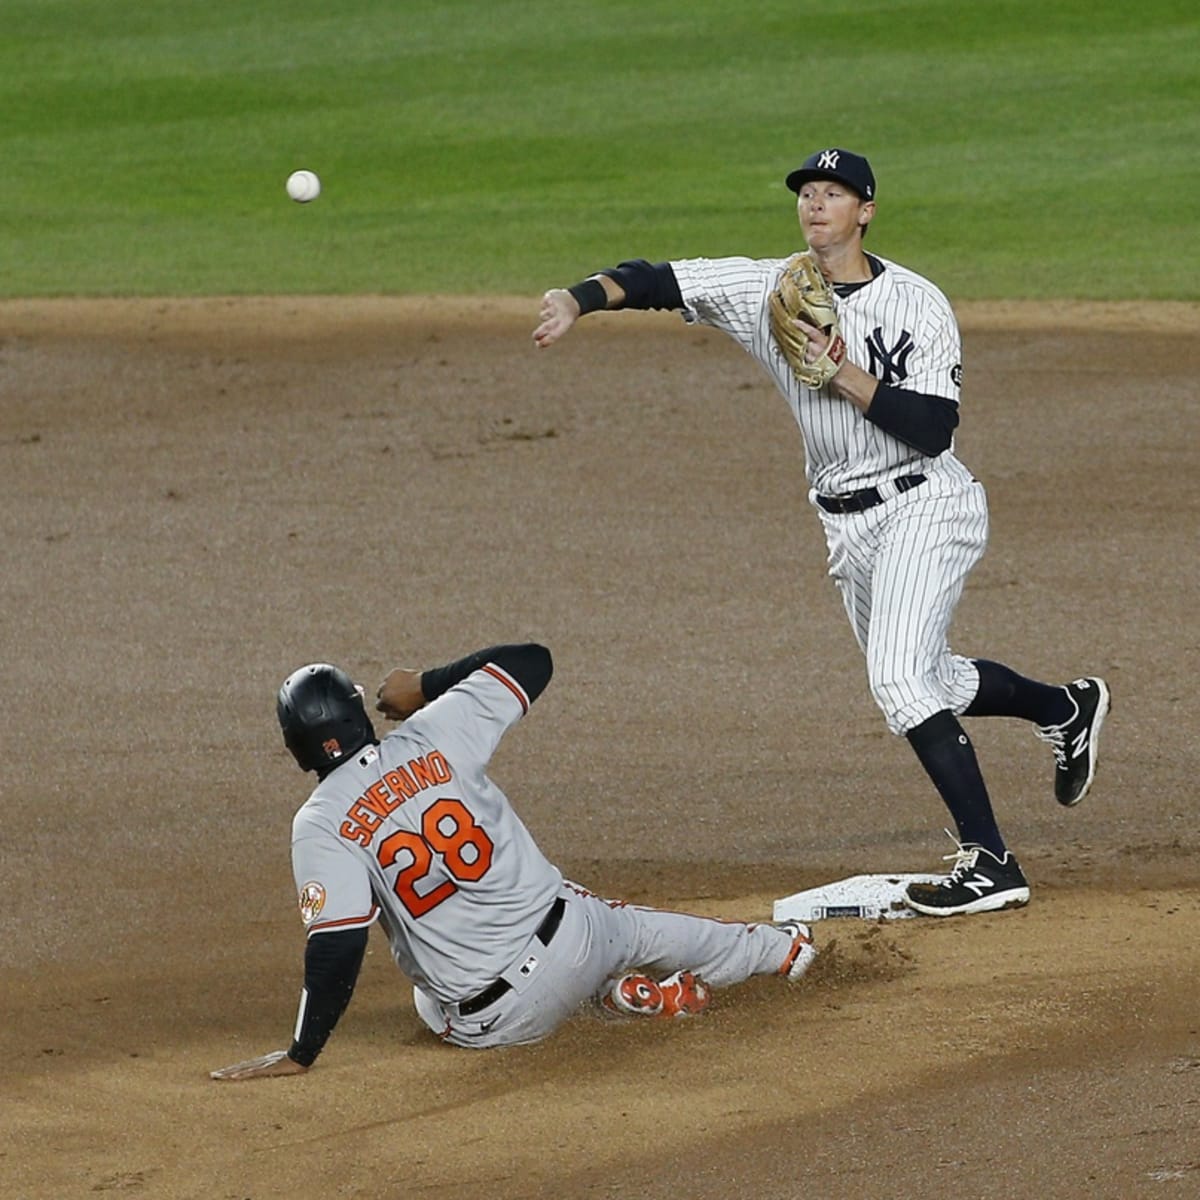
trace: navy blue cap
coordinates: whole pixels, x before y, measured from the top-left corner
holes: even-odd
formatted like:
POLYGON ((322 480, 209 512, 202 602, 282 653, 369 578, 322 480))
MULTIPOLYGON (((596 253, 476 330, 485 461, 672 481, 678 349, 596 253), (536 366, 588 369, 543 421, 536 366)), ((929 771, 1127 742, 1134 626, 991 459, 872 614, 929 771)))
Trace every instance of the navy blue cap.
POLYGON ((866 158, 840 148, 829 148, 817 152, 808 157, 801 166, 787 175, 786 184, 790 190, 799 193, 801 186, 808 181, 819 179, 832 179, 846 184, 865 200, 873 200, 875 196, 875 178, 866 158))

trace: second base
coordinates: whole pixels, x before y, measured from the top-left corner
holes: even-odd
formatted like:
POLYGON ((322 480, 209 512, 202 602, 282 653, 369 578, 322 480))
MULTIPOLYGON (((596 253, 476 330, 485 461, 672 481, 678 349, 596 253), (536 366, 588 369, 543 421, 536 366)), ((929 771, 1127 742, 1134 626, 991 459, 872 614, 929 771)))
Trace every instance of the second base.
POLYGON ((773 921, 797 920, 807 923, 827 919, 847 917, 863 919, 891 919, 912 917, 918 915, 903 903, 903 893, 911 882, 935 882, 945 877, 937 874, 881 874, 856 876, 797 893, 773 902, 773 921))

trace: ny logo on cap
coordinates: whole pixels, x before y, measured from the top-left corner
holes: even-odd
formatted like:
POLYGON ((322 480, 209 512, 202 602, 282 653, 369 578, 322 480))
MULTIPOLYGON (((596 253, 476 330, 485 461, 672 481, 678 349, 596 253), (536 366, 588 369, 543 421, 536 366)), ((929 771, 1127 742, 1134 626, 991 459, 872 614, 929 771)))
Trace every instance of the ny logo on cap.
POLYGON ((822 152, 818 160, 817 167, 820 169, 836 169, 838 164, 839 155, 839 151, 835 149, 831 149, 822 152))

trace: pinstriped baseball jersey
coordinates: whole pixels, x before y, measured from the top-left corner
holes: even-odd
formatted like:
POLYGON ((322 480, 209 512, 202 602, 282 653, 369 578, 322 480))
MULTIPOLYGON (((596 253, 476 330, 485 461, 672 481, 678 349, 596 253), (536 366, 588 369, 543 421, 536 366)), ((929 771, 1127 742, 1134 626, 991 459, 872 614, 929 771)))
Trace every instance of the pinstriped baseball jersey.
MULTIPOLYGON (((958 482, 969 482, 970 475, 949 449, 933 460, 869 422, 857 407, 826 389, 811 389, 797 381, 770 330, 768 298, 787 259, 722 258, 671 261, 685 305, 684 320, 718 327, 732 337, 768 371, 786 400, 803 434, 808 482, 816 493, 839 494, 874 486, 901 475, 947 473, 958 482)), ((959 401, 961 376, 961 343, 957 324, 946 296, 934 285, 913 271, 874 255, 883 271, 847 296, 837 296, 836 305, 849 360, 887 384, 959 401)))
POLYGON ((485 768, 505 731, 527 711, 530 701, 518 682, 495 664, 487 664, 420 710, 375 745, 369 746, 322 781, 294 817, 292 840, 293 871, 308 934, 370 925, 378 917, 387 933, 394 961, 413 982, 447 1003, 478 992, 480 981, 498 978, 528 942, 563 885, 560 872, 546 859, 500 789, 486 776, 485 768))
MULTIPOLYGON (((685 305, 684 319, 723 329, 766 368, 787 400, 803 434, 810 494, 838 495, 874 486, 890 501, 858 515, 834 516, 818 509, 828 542, 830 569, 867 662, 871 691, 894 733, 902 734, 944 708, 961 713, 977 691, 978 675, 971 661, 950 651, 946 638, 967 574, 983 552, 988 534, 984 491, 949 448, 933 459, 867 420, 857 406, 826 389, 812 389, 797 381, 770 330, 768 298, 787 259, 723 258, 671 262, 685 305), (920 489, 899 495, 882 484, 912 473, 928 477, 920 489)), ((878 266, 872 280, 835 299, 848 359, 885 384, 959 402, 962 342, 950 304, 940 289, 914 272, 873 255, 878 266)))

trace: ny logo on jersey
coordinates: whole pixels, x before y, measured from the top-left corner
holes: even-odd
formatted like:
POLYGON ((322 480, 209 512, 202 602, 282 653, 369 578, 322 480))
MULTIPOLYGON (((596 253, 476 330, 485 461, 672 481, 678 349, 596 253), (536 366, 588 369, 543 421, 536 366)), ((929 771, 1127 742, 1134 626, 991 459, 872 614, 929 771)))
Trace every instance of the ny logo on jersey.
POLYGON ((889 348, 884 343, 884 335, 882 327, 878 326, 866 339, 867 348, 870 360, 869 371, 887 385, 906 379, 908 375, 907 361, 915 347, 910 331, 903 330, 895 344, 889 348))
POLYGON ((830 149, 822 152, 818 160, 817 167, 819 169, 833 170, 837 168, 839 156, 839 151, 835 149, 830 149))

